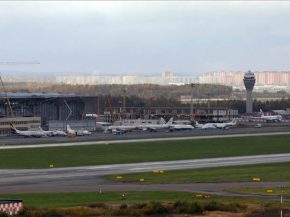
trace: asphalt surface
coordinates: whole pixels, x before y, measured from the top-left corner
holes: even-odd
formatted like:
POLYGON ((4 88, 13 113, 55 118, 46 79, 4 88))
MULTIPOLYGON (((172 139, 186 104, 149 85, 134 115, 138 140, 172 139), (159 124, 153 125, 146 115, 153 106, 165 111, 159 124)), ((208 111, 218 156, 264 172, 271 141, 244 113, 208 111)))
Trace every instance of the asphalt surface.
POLYGON ((138 131, 129 132, 125 134, 121 135, 113 135, 109 133, 98 132, 88 136, 79 136, 74 138, 60 137, 33 138, 23 138, 22 136, 18 136, 0 137, 0 146, 12 145, 33 144, 56 143, 63 143, 95 141, 125 140, 130 139, 135 139, 158 138, 166 138, 189 137, 203 136, 205 137, 213 135, 225 135, 248 134, 262 133, 285 132, 290 132, 290 127, 287 125, 275 125, 269 125, 266 127, 259 128, 249 127, 236 127, 224 130, 220 129, 210 129, 206 130, 196 129, 188 131, 177 131, 173 132, 161 131, 156 132, 138 131))
POLYGON ((180 191, 197 192, 221 195, 232 196, 251 197, 269 199, 276 199, 276 197, 270 196, 261 196, 237 194, 226 191, 226 189, 245 187, 277 187, 281 185, 290 187, 290 182, 256 183, 205 183, 183 184, 154 184, 146 185, 142 184, 122 183, 104 180, 101 176, 113 174, 130 173, 147 172, 155 169, 170 170, 194 168, 201 168, 225 166, 244 165, 263 163, 284 162, 290 161, 290 154, 275 154, 273 155, 263 155, 219 158, 215 158, 192 160, 168 161, 127 164, 118 164, 98 166, 91 166, 67 168, 40 169, 12 170, 0 170, 0 190, 1 194, 37 192, 75 192, 98 191, 100 188, 103 191, 180 191))
POLYGON ((35 144, 13 145, 4 145, 0 146, 0 150, 9 149, 16 149, 37 148, 58 147, 80 146, 95 145, 110 144, 131 143, 149 142, 164 141, 172 141, 189 140, 204 139, 225 138, 243 137, 254 136, 261 136, 282 135, 290 135, 290 132, 269 132, 265 133, 252 133, 240 134, 218 135, 196 136, 173 137, 155 138, 141 138, 133 139, 113 140, 109 140, 87 141, 78 141, 62 143, 56 143, 58 142, 50 143, 35 144))
MULTIPOLYGON (((99 191, 100 188, 103 191, 179 191, 198 192, 211 194, 231 196, 250 197, 266 199, 278 199, 274 196, 246 195, 242 194, 230 193, 225 189, 231 189, 245 187, 267 187, 272 188, 281 186, 290 187, 290 182, 262 182, 256 183, 252 182, 240 183, 203 183, 181 184, 155 184, 147 185, 143 184, 123 183, 104 180, 101 176, 113 174, 144 172, 151 171, 155 169, 170 170, 196 168, 202 168, 227 166, 257 164, 261 163, 290 162, 290 154, 276 154, 274 155, 266 155, 204 159, 192 160, 152 162, 129 164, 120 164, 97 166, 66 168, 40 169, 30 170, 0 170, 0 194, 39 192, 76 192, 99 191)), ((9 137, 1 138, 0 145, 0 149, 27 148, 54 146, 88 145, 92 144, 117 143, 143 141, 176 140, 210 138, 218 138, 269 135, 283 135, 290 134, 288 126, 278 126, 277 127, 253 128, 234 128, 227 130, 197 130, 177 132, 159 132, 155 133, 143 132, 132 132, 119 136, 110 134, 98 133, 85 137, 79 137, 72 139, 63 137, 33 138, 24 139, 21 137, 9 137)))

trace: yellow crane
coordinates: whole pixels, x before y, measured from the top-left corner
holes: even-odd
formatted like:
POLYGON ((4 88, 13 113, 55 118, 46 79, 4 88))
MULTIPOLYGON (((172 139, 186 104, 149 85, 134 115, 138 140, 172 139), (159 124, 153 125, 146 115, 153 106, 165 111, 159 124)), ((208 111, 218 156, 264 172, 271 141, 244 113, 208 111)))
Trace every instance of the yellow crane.
MULTIPOLYGON (((13 110, 11 104, 10 100, 7 93, 2 77, 0 72, 0 82, 7 101, 8 106, 10 111, 10 115, 13 116, 14 116, 13 110)), ((40 64, 40 62, 36 61, 23 61, 19 62, 0 62, 0 65, 21 65, 36 64, 40 64)))

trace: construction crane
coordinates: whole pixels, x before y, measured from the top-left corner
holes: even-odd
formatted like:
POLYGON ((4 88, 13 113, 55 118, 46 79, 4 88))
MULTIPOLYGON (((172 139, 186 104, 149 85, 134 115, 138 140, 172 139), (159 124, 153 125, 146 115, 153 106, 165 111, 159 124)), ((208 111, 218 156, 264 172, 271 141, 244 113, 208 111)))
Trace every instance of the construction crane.
MULTIPOLYGON (((11 116, 13 117, 14 115, 10 100, 5 87, 1 74, 1 71, 0 73, 0 81, 3 91, 5 95, 10 112, 11 116)), ((25 65, 36 64, 40 64, 40 62, 36 61, 23 61, 19 62, 0 62, 0 65, 25 65)))
POLYGON ((7 104, 8 104, 11 115, 11 116, 15 116, 14 115, 10 101, 6 90, 5 87, 5 86, 2 79, 1 75, 0 74, 0 79, 1 85, 3 89, 3 91, 5 95, 6 101, 7 99, 7 104))

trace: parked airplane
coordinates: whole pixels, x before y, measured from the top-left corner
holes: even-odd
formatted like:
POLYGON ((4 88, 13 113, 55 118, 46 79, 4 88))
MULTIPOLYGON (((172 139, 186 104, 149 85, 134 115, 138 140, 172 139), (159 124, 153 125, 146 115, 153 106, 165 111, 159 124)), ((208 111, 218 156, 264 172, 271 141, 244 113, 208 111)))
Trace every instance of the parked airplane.
POLYGON ((195 127, 199 129, 216 129, 217 128, 215 124, 216 123, 211 123, 199 124, 196 120, 195 122, 195 127))
POLYGON ((65 131, 57 130, 53 130, 52 133, 53 136, 67 136, 67 133, 63 132, 65 131))
POLYGON ((83 129, 79 130, 77 130, 76 133, 77 136, 91 135, 92 133, 90 131, 83 129))
POLYGON ((67 125, 67 136, 70 137, 79 136, 90 135, 93 134, 89 131, 84 129, 76 130, 71 129, 70 125, 67 125))
POLYGON ((280 115, 273 115, 265 116, 261 108, 260 110, 261 116, 260 118, 267 121, 268 122, 281 122, 282 120, 282 116, 280 115))
POLYGON ((189 124, 182 124, 184 123, 177 124, 173 122, 170 126, 170 131, 177 130, 177 131, 184 130, 191 130, 195 128, 191 125, 189 124))
POLYGON ((26 137, 38 137, 36 138, 43 137, 47 137, 47 135, 39 130, 34 131, 30 130, 25 131, 21 130, 17 130, 15 126, 11 123, 10 122, 11 129, 13 133, 26 137))
POLYGON ((157 130, 166 129, 170 129, 171 125, 172 127, 173 122, 173 118, 169 118, 171 119, 166 123, 166 121, 162 118, 160 118, 160 124, 140 124, 137 126, 139 130, 140 129, 144 131, 147 130, 151 132, 156 132, 157 130))
POLYGON ((126 132, 131 131, 137 129, 137 127, 136 126, 126 125, 110 125, 112 126, 107 126, 104 131, 105 133, 110 132, 121 131, 126 132))
POLYGON ((170 131, 177 130, 175 131, 187 130, 191 130, 195 128, 191 125, 177 124, 172 125, 170 127, 170 131))
POLYGON ((48 130, 48 131, 42 129, 42 127, 39 127, 39 131, 46 135, 47 136, 53 136, 53 131, 48 130))
POLYGON ((222 129, 226 129, 232 126, 235 126, 237 122, 236 123, 236 119, 234 119, 230 122, 224 123, 213 123, 216 127, 217 128, 222 129))
POLYGON ((75 130, 72 130, 70 126, 71 125, 67 125, 67 136, 70 137, 75 137, 77 135, 75 130))

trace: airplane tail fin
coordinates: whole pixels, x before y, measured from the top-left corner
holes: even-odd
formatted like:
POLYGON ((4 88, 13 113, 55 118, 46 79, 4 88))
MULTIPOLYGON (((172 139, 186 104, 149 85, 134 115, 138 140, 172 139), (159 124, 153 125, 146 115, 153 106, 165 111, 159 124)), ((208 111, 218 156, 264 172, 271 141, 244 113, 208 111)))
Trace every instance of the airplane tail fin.
POLYGON ((165 122, 164 118, 161 117, 160 120, 160 124, 166 124, 166 120, 165 122))
POLYGON ((260 110, 261 116, 264 116, 264 114, 261 108, 260 110))
POLYGON ((11 123, 10 122, 10 126, 12 129, 16 129, 14 125, 11 123))
POLYGON ((71 129, 70 125, 68 123, 67 126, 67 136, 70 137, 75 137, 77 134, 77 132, 71 129))
POLYGON ((167 123, 168 124, 173 124, 173 117, 171 117, 167 123))
POLYGON ((105 127, 103 127, 103 131, 104 133, 108 133, 109 131, 109 127, 107 126, 105 127))
POLYGON ((17 129, 16 128, 12 123, 10 123, 11 131, 11 132, 15 133, 17 129))

